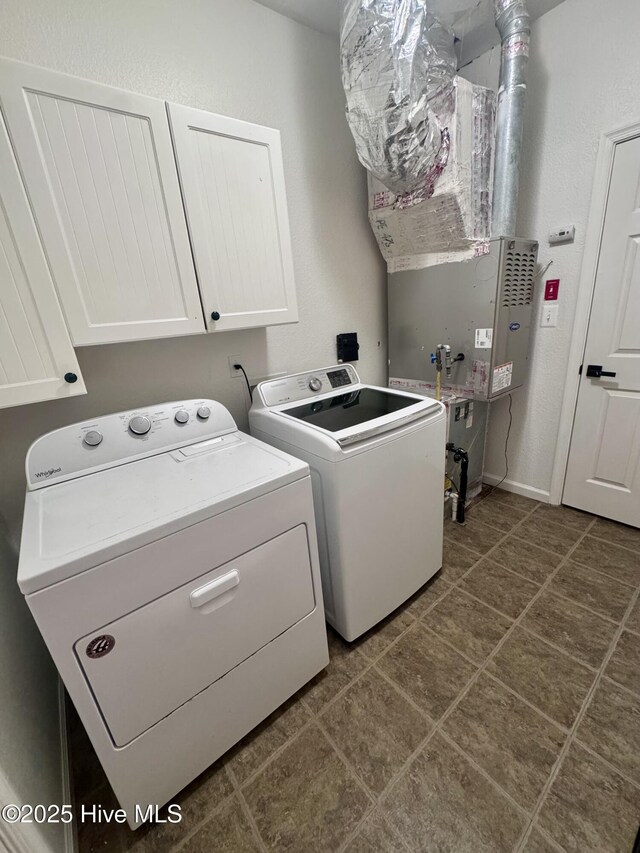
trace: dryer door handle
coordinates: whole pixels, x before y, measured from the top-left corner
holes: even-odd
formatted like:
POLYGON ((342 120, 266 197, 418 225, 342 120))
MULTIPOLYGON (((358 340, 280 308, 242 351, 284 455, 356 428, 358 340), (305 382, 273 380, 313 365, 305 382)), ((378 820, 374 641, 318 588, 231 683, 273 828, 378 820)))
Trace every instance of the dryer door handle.
POLYGON ((214 599, 229 591, 238 585, 240 580, 238 571, 234 570, 198 588, 190 593, 190 603, 193 608, 199 608, 214 599))

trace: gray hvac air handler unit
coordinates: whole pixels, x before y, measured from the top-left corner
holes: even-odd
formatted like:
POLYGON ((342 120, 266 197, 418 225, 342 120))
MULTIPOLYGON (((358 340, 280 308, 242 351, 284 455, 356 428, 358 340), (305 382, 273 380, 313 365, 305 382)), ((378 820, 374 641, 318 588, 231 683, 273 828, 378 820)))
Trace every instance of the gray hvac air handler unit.
POLYGON ((502 237, 483 244, 481 257, 433 265, 423 269, 396 272, 389 275, 389 384, 428 394, 434 393, 436 382, 435 353, 440 345, 442 390, 473 400, 491 401, 523 385, 528 376, 533 294, 538 247, 536 241, 502 237), (446 359, 442 354, 448 346, 446 359))

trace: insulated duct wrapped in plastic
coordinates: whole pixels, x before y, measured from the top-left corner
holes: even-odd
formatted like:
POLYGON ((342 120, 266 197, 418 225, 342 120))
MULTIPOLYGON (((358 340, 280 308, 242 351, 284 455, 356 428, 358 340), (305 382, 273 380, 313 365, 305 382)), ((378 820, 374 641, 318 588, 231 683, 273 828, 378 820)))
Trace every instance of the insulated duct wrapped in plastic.
POLYGON ((343 82, 347 98, 347 116, 360 161, 381 183, 398 197, 397 207, 409 206, 431 196, 436 181, 446 166, 450 147, 449 126, 454 107, 454 79, 456 68, 453 32, 440 23, 427 8, 427 0, 345 0, 341 29, 341 58, 343 82))

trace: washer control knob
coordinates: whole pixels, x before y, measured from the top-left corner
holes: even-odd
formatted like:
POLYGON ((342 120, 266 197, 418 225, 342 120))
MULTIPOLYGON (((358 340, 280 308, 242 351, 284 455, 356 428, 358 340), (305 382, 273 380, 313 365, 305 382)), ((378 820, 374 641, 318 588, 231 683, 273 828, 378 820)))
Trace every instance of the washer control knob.
POLYGON ((308 385, 309 389, 315 392, 322 390, 322 381, 318 377, 314 376, 308 380, 308 385))
POLYGON ((176 412, 175 417, 175 421, 179 424, 186 424, 189 420, 189 414, 186 410, 182 409, 176 412))
POLYGON ((85 434, 83 438, 85 444, 90 447, 95 447, 99 445, 103 440, 103 434, 96 430, 88 430, 85 434))
POLYGON ((202 406, 198 408, 197 413, 198 418, 203 420, 207 420, 210 416, 211 412, 210 408, 207 406, 202 406))
POLYGON ((131 432, 136 435, 145 435, 151 430, 151 422, 149 418, 145 416, 137 416, 132 418, 128 425, 131 432))

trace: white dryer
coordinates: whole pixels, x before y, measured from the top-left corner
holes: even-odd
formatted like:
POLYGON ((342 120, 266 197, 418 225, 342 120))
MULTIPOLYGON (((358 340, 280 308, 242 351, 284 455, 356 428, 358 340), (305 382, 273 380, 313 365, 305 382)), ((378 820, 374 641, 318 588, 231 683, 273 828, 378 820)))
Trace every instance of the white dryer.
POLYGON ((47 434, 33 444, 27 456, 27 489, 18 582, 131 826, 141 822, 135 807, 164 804, 328 663, 309 470, 307 464, 238 431, 229 411, 212 400, 190 400, 101 417, 47 434))
POLYGON ((352 365, 338 366, 261 383, 256 389, 249 417, 251 434, 306 461, 311 469, 326 618, 347 640, 352 641, 397 608, 442 567, 443 509, 446 416, 442 403, 413 394, 362 384, 352 365))

